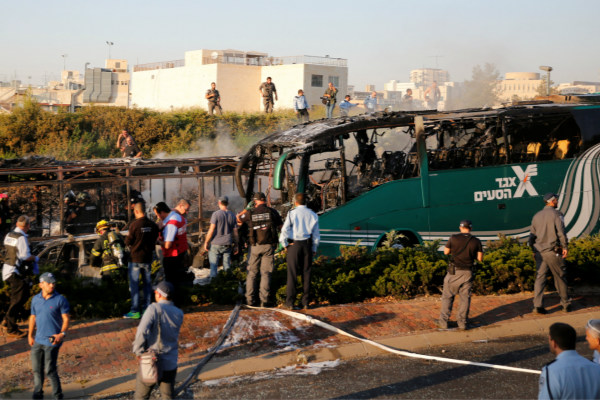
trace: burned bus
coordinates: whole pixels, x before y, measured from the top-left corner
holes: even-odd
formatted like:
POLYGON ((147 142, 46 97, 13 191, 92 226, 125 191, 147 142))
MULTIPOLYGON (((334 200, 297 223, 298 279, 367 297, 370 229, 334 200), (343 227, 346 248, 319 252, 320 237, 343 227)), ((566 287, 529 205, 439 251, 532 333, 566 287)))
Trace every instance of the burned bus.
POLYGON ((539 101, 493 109, 474 109, 457 111, 385 112, 304 123, 270 136, 257 143, 240 159, 236 174, 238 192, 249 202, 254 191, 265 191, 273 205, 284 214, 291 208, 294 193, 301 192, 307 195, 308 205, 319 214, 321 239, 320 254, 339 255, 339 246, 357 244, 374 248, 380 245, 389 231, 396 231, 403 246, 439 239, 443 242, 457 230, 460 219, 473 220, 473 233, 483 240, 493 240, 503 235, 524 239, 529 235, 530 222, 534 213, 543 207, 542 196, 548 192, 560 193, 559 208, 564 214, 569 238, 598 232, 600 211, 600 105, 599 96, 562 96, 549 101, 539 101))

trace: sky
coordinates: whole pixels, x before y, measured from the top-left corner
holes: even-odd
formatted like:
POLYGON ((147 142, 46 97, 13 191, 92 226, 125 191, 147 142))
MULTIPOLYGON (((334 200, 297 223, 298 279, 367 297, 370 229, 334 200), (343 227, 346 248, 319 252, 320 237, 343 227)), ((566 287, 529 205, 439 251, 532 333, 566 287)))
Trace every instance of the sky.
POLYGON ((328 56, 348 59, 349 83, 360 90, 367 84, 375 84, 378 90, 391 79, 408 83, 410 70, 421 68, 440 68, 449 71, 451 80, 460 82, 470 78, 474 66, 492 63, 502 76, 507 72, 539 72, 539 65, 553 66, 552 80, 557 83, 579 81, 600 81, 600 54, 598 42, 600 35, 600 1, 596 0, 417 0, 378 0, 296 1, 282 0, 216 1, 194 0, 135 0, 67 1, 20 0, 0 2, 0 11, 3 16, 0 29, 0 81, 19 79, 26 84, 41 84, 48 80, 58 80, 63 68, 82 71, 88 61, 91 67, 103 67, 110 48, 111 58, 128 59, 129 65, 183 59, 185 51, 203 49, 232 49, 264 52, 273 57, 303 55, 328 56))

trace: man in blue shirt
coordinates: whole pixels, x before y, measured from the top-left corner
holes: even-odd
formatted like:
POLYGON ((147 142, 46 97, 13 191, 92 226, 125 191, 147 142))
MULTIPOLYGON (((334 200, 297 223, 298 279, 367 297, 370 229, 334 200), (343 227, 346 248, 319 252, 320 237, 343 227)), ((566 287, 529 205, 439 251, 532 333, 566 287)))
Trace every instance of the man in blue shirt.
MULTIPOLYGON (((162 281, 157 286, 154 293, 156 302, 151 304, 146 310, 139 324, 133 344, 133 351, 138 357, 151 348, 158 353, 159 381, 159 386, 162 399, 173 399, 177 369, 178 353, 178 338, 184 315, 182 311, 173 304, 174 286, 166 281, 162 281)), ((139 373, 136 380, 135 399, 143 398, 148 399, 154 385, 143 383, 139 373)))
POLYGON ((346 95, 344 100, 340 103, 339 107, 341 116, 348 116, 348 114, 351 108, 356 106, 359 104, 350 103, 351 97, 348 95, 346 95))
POLYGON ((364 101, 364 105, 368 112, 372 113, 373 112, 377 111, 378 106, 378 102, 377 93, 373 91, 370 96, 365 99, 364 101))
POLYGON ((575 329, 568 324, 560 323, 555 323, 549 327, 549 350, 556 355, 556 359, 543 367, 539 382, 539 399, 600 399, 600 365, 592 362, 579 355, 575 349, 577 335, 575 329))
POLYGON ((44 371, 52 384, 54 399, 62 399, 63 395, 57 368, 58 353, 69 327, 70 317, 69 318, 70 307, 67 299, 55 291, 56 280, 52 273, 46 272, 40 276, 40 284, 41 292, 34 296, 31 303, 31 315, 29 321, 29 327, 28 342, 32 346, 31 355, 34 383, 33 399, 43 399, 43 391, 44 371), (33 334, 35 329, 35 338, 33 334))
POLYGON ((293 309, 296 296, 296 283, 297 271, 302 272, 303 289, 302 304, 303 308, 308 308, 309 302, 310 280, 311 273, 312 259, 315 256, 320 240, 318 215, 307 207, 304 193, 297 193, 295 196, 295 208, 289 211, 287 215, 278 240, 287 251, 287 287, 285 308, 289 309, 293 309))
POLYGON ((210 227, 205 240, 204 249, 209 252, 210 278, 216 278, 220 259, 221 257, 223 261, 223 268, 226 272, 231 266, 231 257, 232 253, 237 254, 238 233, 236 217, 234 213, 228 210, 228 196, 223 196, 217 200, 219 209, 212 214, 210 222, 210 227))
POLYGON ((298 120, 300 121, 309 122, 309 115, 308 111, 310 108, 305 97, 302 89, 298 90, 298 95, 294 97, 294 109, 296 113, 298 120))

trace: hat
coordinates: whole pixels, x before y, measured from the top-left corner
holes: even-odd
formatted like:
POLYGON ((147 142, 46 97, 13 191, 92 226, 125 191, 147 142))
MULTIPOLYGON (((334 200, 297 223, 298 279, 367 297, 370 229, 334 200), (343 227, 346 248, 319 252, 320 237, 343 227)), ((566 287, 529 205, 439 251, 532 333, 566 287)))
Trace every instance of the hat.
POLYGON ((156 286, 155 287, 155 291, 156 291, 162 296, 166 298, 171 298, 172 295, 174 291, 174 286, 170 283, 166 281, 162 281, 156 286))
POLYGON ((228 203, 229 201, 228 197, 226 196, 222 196, 218 198, 218 201, 224 203, 228 203))
POLYGON ((555 199, 558 199, 558 195, 554 193, 550 192, 548 193, 547 193, 543 196, 543 200, 546 202, 548 202, 555 199))
POLYGON ((459 226, 462 227, 469 228, 469 230, 472 226, 472 222, 470 220, 466 220, 466 219, 461 221, 459 226))
POLYGON ((56 280, 53 274, 49 272, 46 272, 42 274, 39 279, 40 282, 52 283, 56 283, 56 280))
POLYGON ((264 193, 260 192, 256 192, 255 194, 254 192, 253 199, 256 200, 265 201, 266 199, 266 197, 264 193))
POLYGON ((109 222, 105 220, 102 220, 98 222, 96 226, 96 230, 97 232, 102 229, 111 227, 109 222))
POLYGON ((6 193, 0 193, 0 200, 7 198, 8 198, 8 194, 6 193))

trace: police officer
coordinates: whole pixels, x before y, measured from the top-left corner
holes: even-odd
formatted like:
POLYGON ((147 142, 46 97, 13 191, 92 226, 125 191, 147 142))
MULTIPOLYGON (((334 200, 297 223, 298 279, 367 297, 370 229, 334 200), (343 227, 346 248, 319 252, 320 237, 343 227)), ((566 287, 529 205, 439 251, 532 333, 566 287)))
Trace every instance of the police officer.
POLYGON ((248 264, 248 273, 246 283, 246 296, 247 304, 252 305, 256 305, 254 299, 256 278, 259 272, 261 276, 260 283, 260 307, 268 306, 270 291, 270 284, 274 263, 274 254, 278 241, 278 230, 282 227, 283 223, 279 214, 276 210, 266 205, 266 197, 264 193, 258 192, 253 195, 254 203, 254 208, 246 211, 239 216, 240 221, 247 222, 249 228, 250 252, 248 264))
POLYGON ((564 215, 556 209, 558 204, 558 194, 548 193, 543 197, 546 206, 533 217, 530 230, 529 244, 533 249, 535 259, 537 267, 537 274, 534 288, 533 313, 543 314, 547 312, 543 306, 543 295, 546 284, 546 277, 549 270, 553 273, 555 286, 561 299, 561 304, 565 312, 570 311, 570 302, 566 280, 565 259, 568 253, 567 246, 567 239, 564 224, 564 215))
POLYGON ((27 233, 30 227, 30 221, 28 216, 22 215, 17 220, 15 229, 7 234, 4 240, 4 244, 6 251, 5 263, 3 264, 2 275, 3 280, 9 284, 10 288, 10 303, 9 308, 5 316, 5 323, 7 334, 12 337, 22 338, 28 334, 18 329, 17 317, 23 310, 23 306, 29 296, 29 285, 27 279, 28 275, 38 273, 37 268, 37 263, 39 259, 35 256, 31 255, 29 246, 27 233))
POLYGON ((575 349, 577 336, 575 329, 566 323, 555 323, 549 327, 549 351, 556 355, 556 359, 543 367, 539 381, 539 390, 538 399, 600 399, 600 364, 594 363, 578 354, 575 349))
POLYGON ((277 91, 275 85, 272 81, 271 77, 267 77, 266 81, 261 84, 259 88, 259 92, 263 99, 264 108, 266 113, 273 113, 274 102, 273 98, 278 101, 277 91))
POLYGON ((471 235, 472 224, 470 220, 462 220, 459 225, 460 233, 451 236, 444 249, 444 254, 452 256, 444 281, 442 297, 442 303, 438 325, 442 329, 448 329, 448 320, 450 316, 454 299, 456 295, 460 295, 460 305, 457 318, 458 326, 459 330, 466 330, 467 326, 472 283, 472 270, 475 260, 482 262, 483 257, 483 253, 481 241, 477 238, 471 235))
POLYGON ((100 267, 103 280, 113 283, 115 278, 119 278, 123 277, 124 268, 127 264, 127 256, 125 249, 124 241, 121 235, 117 232, 110 230, 110 224, 105 220, 100 220, 96 226, 96 231, 100 236, 96 241, 91 252, 90 265, 100 267))

